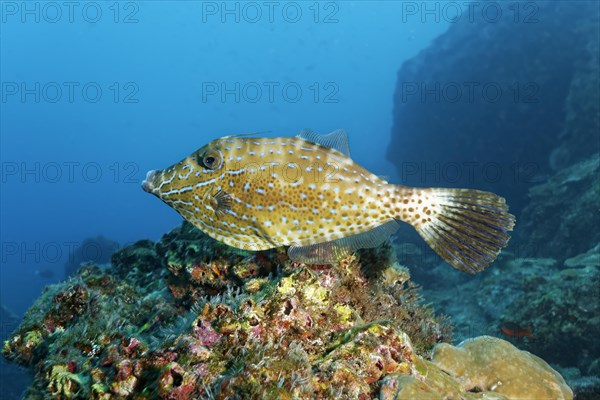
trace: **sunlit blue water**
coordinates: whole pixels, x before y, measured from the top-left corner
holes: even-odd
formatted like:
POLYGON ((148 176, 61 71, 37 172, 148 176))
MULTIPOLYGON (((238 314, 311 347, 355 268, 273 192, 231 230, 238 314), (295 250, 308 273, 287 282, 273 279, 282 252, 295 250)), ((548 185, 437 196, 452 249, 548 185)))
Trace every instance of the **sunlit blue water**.
POLYGON ((163 2, 78 3, 67 6, 53 2, 3 3, 1 75, 3 83, 2 114, 2 240, 4 244, 1 273, 1 303, 19 313, 24 311, 48 281, 35 276, 35 270, 53 269, 59 280, 69 252, 86 237, 102 234, 123 244, 143 238, 156 239, 180 222, 180 216, 141 191, 138 185, 147 170, 166 167, 214 138, 233 133, 265 132, 269 135, 294 135, 306 127, 322 133, 344 127, 350 134, 354 159, 385 176, 393 171, 384 158, 392 121, 392 100, 398 67, 448 27, 446 22, 424 24, 416 17, 403 24, 401 3, 317 3, 284 2, 266 6, 262 3, 180 2, 168 6, 163 2))

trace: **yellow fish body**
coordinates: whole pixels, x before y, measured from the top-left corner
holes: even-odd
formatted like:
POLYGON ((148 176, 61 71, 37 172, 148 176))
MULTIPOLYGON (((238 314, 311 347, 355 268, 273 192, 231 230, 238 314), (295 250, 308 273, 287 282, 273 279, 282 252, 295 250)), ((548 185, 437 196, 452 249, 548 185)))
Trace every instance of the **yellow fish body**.
POLYGON ((455 268, 471 273, 481 271, 494 261, 500 250, 507 244, 515 221, 503 199, 492 193, 465 189, 414 188, 390 184, 357 164, 349 157, 346 132, 339 130, 323 137, 306 130, 296 137, 274 138, 226 137, 212 141, 180 162, 160 171, 149 171, 142 185, 144 190, 157 196, 195 226, 214 238, 236 248, 251 250, 262 250, 289 245, 288 253, 293 260, 309 263, 330 263, 360 248, 376 247, 398 229, 398 220, 411 224, 437 253, 455 268))

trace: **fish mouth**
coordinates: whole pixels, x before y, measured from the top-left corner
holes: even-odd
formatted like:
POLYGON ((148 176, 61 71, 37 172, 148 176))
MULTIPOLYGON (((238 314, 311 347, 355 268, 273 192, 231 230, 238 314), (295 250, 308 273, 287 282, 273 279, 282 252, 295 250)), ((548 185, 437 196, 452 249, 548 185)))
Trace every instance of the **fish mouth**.
POLYGON ((153 182, 157 172, 156 170, 151 170, 147 172, 145 180, 142 181, 141 186, 143 190, 149 193, 156 194, 155 192, 155 188, 153 182))

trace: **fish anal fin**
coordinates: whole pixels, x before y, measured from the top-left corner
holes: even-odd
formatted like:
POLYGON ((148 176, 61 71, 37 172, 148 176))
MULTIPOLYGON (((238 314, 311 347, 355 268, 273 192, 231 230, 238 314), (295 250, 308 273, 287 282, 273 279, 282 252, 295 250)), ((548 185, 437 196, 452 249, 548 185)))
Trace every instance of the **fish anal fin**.
POLYGON ((323 146, 328 147, 334 149, 347 156, 350 157, 350 151, 349 146, 348 135, 346 131, 342 129, 339 129, 325 135, 321 135, 314 132, 308 129, 304 129, 296 136, 308 141, 319 144, 323 146))
POLYGON ((308 264, 333 264, 350 255, 358 249, 377 247, 387 240, 400 226, 395 220, 391 220, 368 231, 343 238, 331 241, 304 246, 290 246, 288 249, 288 255, 292 261, 308 264))
POLYGON ((220 189, 211 199, 211 204, 217 216, 220 217, 227 211, 231 209, 232 203, 232 197, 226 192, 220 189))
POLYGON ((327 242, 303 246, 290 246, 288 249, 288 255, 291 260, 295 262, 314 265, 333 264, 342 259, 348 256, 352 253, 349 249, 339 245, 334 241, 327 242))

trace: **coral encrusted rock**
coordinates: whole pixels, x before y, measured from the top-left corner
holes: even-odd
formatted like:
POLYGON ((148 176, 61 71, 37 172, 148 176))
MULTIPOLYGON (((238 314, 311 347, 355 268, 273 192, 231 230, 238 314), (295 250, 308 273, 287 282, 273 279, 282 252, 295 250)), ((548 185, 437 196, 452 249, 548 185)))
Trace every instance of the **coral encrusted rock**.
MULTIPOLYGON (((87 264, 65 283, 50 286, 25 316, 24 321, 4 344, 3 356, 31 369, 35 378, 27 393, 26 399, 174 399, 388 399, 493 398, 474 393, 464 383, 467 375, 445 369, 437 355, 428 362, 432 349, 451 339, 451 330, 443 317, 436 316, 430 308, 422 304, 418 288, 411 282, 408 270, 397 263, 389 244, 351 256, 334 265, 308 265, 292 263, 281 249, 256 253, 241 252, 218 243, 186 223, 164 236, 158 244, 143 240, 116 252, 110 269, 87 264)), ((525 363, 521 351, 503 352, 506 362, 521 365, 520 372, 535 377, 542 363, 525 363)), ((498 368, 491 359, 478 363, 479 372, 498 368)), ((497 399, 516 399, 527 393, 523 387, 497 399)), ((500 371, 497 380, 510 379, 509 371, 500 371)), ((466 357, 458 351, 455 363, 465 363, 466 357)), ((485 389, 498 397, 500 392, 486 383, 485 389)), ((433 354, 440 354, 448 348, 438 346, 433 354)), ((497 345, 486 351, 507 348, 497 345)), ((556 374, 557 385, 564 384, 556 374)))
POLYGON ((543 399, 568 400, 573 398, 573 393, 559 373, 554 370, 542 359, 528 352, 520 350, 507 341, 491 336, 483 336, 466 341, 455 347, 448 344, 441 344, 435 347, 431 362, 458 381, 464 390, 470 392, 492 392, 502 394, 508 399, 543 399))

